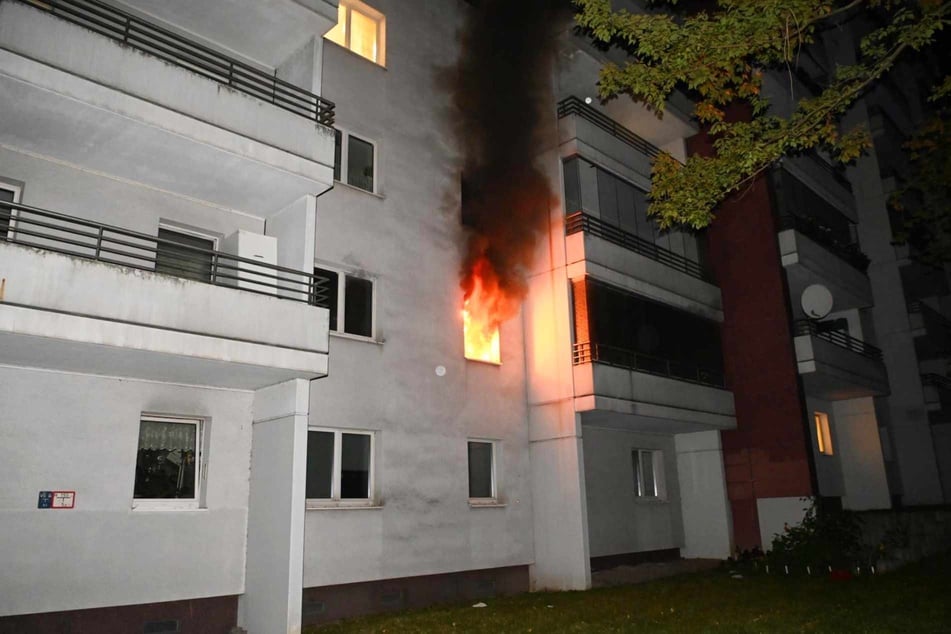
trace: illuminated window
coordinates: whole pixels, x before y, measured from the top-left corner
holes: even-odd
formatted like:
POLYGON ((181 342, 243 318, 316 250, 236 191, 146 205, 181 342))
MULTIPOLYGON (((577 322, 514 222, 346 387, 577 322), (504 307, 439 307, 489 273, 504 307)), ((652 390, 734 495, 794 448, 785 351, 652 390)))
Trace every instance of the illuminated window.
POLYGON ((661 499, 666 498, 663 457, 663 452, 658 450, 632 449, 632 463, 635 486, 635 496, 643 498, 654 498, 661 499))
POLYGON ((338 8, 338 23, 324 36, 329 40, 361 56, 382 66, 385 62, 385 16, 371 7, 357 0, 340 0, 338 8))
POLYGON ((496 443, 488 440, 469 440, 468 445, 468 466, 469 498, 472 503, 497 502, 496 461, 496 443))
POLYGON ((814 417, 818 449, 821 454, 828 455, 833 455, 833 448, 830 430, 829 419, 827 413, 815 412, 814 417))
POLYGON ((366 504, 374 499, 373 467, 374 437, 373 432, 365 432, 319 429, 309 429, 308 434, 305 493, 307 500, 312 500, 317 504, 331 502, 353 502, 366 504))

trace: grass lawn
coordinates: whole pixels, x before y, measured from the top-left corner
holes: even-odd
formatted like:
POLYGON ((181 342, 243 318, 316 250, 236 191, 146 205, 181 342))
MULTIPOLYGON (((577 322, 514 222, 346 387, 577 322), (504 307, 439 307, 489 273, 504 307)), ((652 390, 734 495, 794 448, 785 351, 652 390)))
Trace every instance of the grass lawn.
POLYGON ((488 607, 450 606, 353 620, 304 631, 323 634, 367 632, 599 632, 769 632, 951 632, 951 556, 945 555, 884 575, 859 577, 849 581, 833 581, 827 578, 744 575, 743 579, 732 579, 726 569, 665 579, 643 584, 593 590, 585 592, 539 593, 487 600, 488 607))

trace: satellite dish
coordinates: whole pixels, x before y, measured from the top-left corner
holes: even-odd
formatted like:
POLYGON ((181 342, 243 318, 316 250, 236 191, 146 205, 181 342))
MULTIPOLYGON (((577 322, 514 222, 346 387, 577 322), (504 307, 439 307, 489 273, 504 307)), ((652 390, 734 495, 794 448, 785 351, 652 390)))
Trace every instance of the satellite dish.
POLYGON ((829 289, 820 284, 814 284, 807 287, 803 292, 801 296, 801 305, 803 310, 808 317, 812 319, 821 319, 827 316, 833 308, 833 297, 829 289))

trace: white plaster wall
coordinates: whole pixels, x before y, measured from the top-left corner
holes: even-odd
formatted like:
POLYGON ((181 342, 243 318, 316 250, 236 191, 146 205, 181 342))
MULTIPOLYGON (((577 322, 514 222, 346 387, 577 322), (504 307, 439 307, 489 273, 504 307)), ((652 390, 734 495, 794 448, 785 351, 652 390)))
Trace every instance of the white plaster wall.
POLYGON ((454 170, 455 153, 446 112, 449 96, 436 86, 437 67, 452 64, 460 13, 439 2, 369 2, 387 16, 387 69, 383 69, 332 44, 324 47, 323 93, 338 104, 338 125, 376 144, 378 196, 340 184, 317 200, 317 261, 372 276, 376 293, 376 342, 331 336, 331 375, 312 384, 310 423, 315 426, 376 430, 376 483, 382 509, 308 510, 305 519, 305 587, 531 563, 533 558, 530 472, 521 317, 502 325, 502 366, 464 361, 459 280, 459 179, 454 170), (501 508, 469 508, 467 493, 467 442, 469 437, 496 439, 500 446, 499 482, 501 508), (434 373, 439 365, 447 368, 444 377, 434 373))
POLYGON ((676 453, 678 482, 680 494, 684 540, 680 555, 685 558, 715 558, 724 559, 732 555, 732 517, 727 494, 720 434, 716 430, 686 434, 678 434, 674 437, 676 453))
POLYGON ((882 509, 890 508, 891 502, 873 398, 861 398, 834 402, 833 406, 835 417, 834 427, 835 431, 834 442, 840 457, 843 486, 843 507, 852 510, 882 509))
POLYGON ((684 544, 677 456, 673 436, 631 433, 613 429, 605 429, 586 425, 583 430, 584 459, 584 478, 587 502, 588 530, 591 557, 673 548, 681 548, 684 544), (664 500, 637 498, 631 453, 633 449, 654 449, 663 451, 666 496, 664 500))
POLYGON ((31 613, 240 594, 244 588, 245 541, 251 435, 251 393, 193 388, 165 384, 58 373, 0 366, 0 434, 5 440, 0 446, 0 595, 0 615, 31 613), (204 455, 206 493, 201 511, 135 511, 131 509, 140 416, 142 411, 208 417, 210 421, 204 455), (76 508, 69 510, 37 510, 39 490, 76 490, 76 508))
POLYGON ((811 503, 811 499, 798 497, 774 497, 770 498, 757 498, 757 512, 760 529, 761 541, 764 551, 769 551, 775 536, 783 534, 787 525, 791 527, 799 524, 802 520, 811 503))

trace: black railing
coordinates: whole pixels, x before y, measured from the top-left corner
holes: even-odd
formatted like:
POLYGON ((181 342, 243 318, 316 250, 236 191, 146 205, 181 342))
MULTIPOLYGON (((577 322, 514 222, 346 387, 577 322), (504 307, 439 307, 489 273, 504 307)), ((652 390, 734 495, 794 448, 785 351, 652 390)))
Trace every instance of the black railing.
POLYGON ((148 271, 152 271, 226 287, 235 287, 245 291, 308 303, 326 308, 330 307, 329 280, 314 274, 240 257, 219 251, 195 247, 171 240, 90 221, 43 209, 0 201, 0 241, 39 248, 76 257, 148 271))
POLYGON ((328 126, 334 123, 334 103, 271 74, 192 41, 180 35, 150 23, 98 0, 19 0, 27 4, 94 31, 104 36, 196 73, 246 94, 271 103, 278 107, 328 126))
POLYGON ((883 361, 882 351, 878 348, 853 337, 840 330, 824 327, 822 322, 818 322, 811 320, 797 320, 794 325, 794 336, 801 336, 807 335, 821 339, 837 346, 879 362, 883 361))
POLYGON ((625 231, 581 211, 576 211, 566 217, 566 235, 582 232, 587 233, 623 247, 675 269, 702 280, 713 283, 712 272, 706 267, 677 253, 656 244, 629 232, 625 231))
POLYGON ((949 392, 951 392, 951 379, 935 373, 926 373, 920 375, 922 384, 930 386, 949 392))
POLYGON ((594 108, 586 104, 577 97, 572 96, 564 99, 557 104, 557 117, 561 118, 571 115, 578 115, 604 130, 616 138, 623 141, 640 152, 652 158, 656 157, 661 151, 657 147, 594 108))
POLYGON ((673 379, 725 389, 725 378, 722 371, 686 362, 674 361, 614 346, 590 342, 573 344, 573 365, 600 363, 630 370, 668 377, 673 379))
POLYGON ((859 245, 855 243, 845 243, 835 236, 832 230, 815 218, 790 214, 782 214, 779 220, 780 230, 792 229, 810 238, 847 262, 862 273, 867 271, 870 261, 868 257, 861 251, 859 245))

